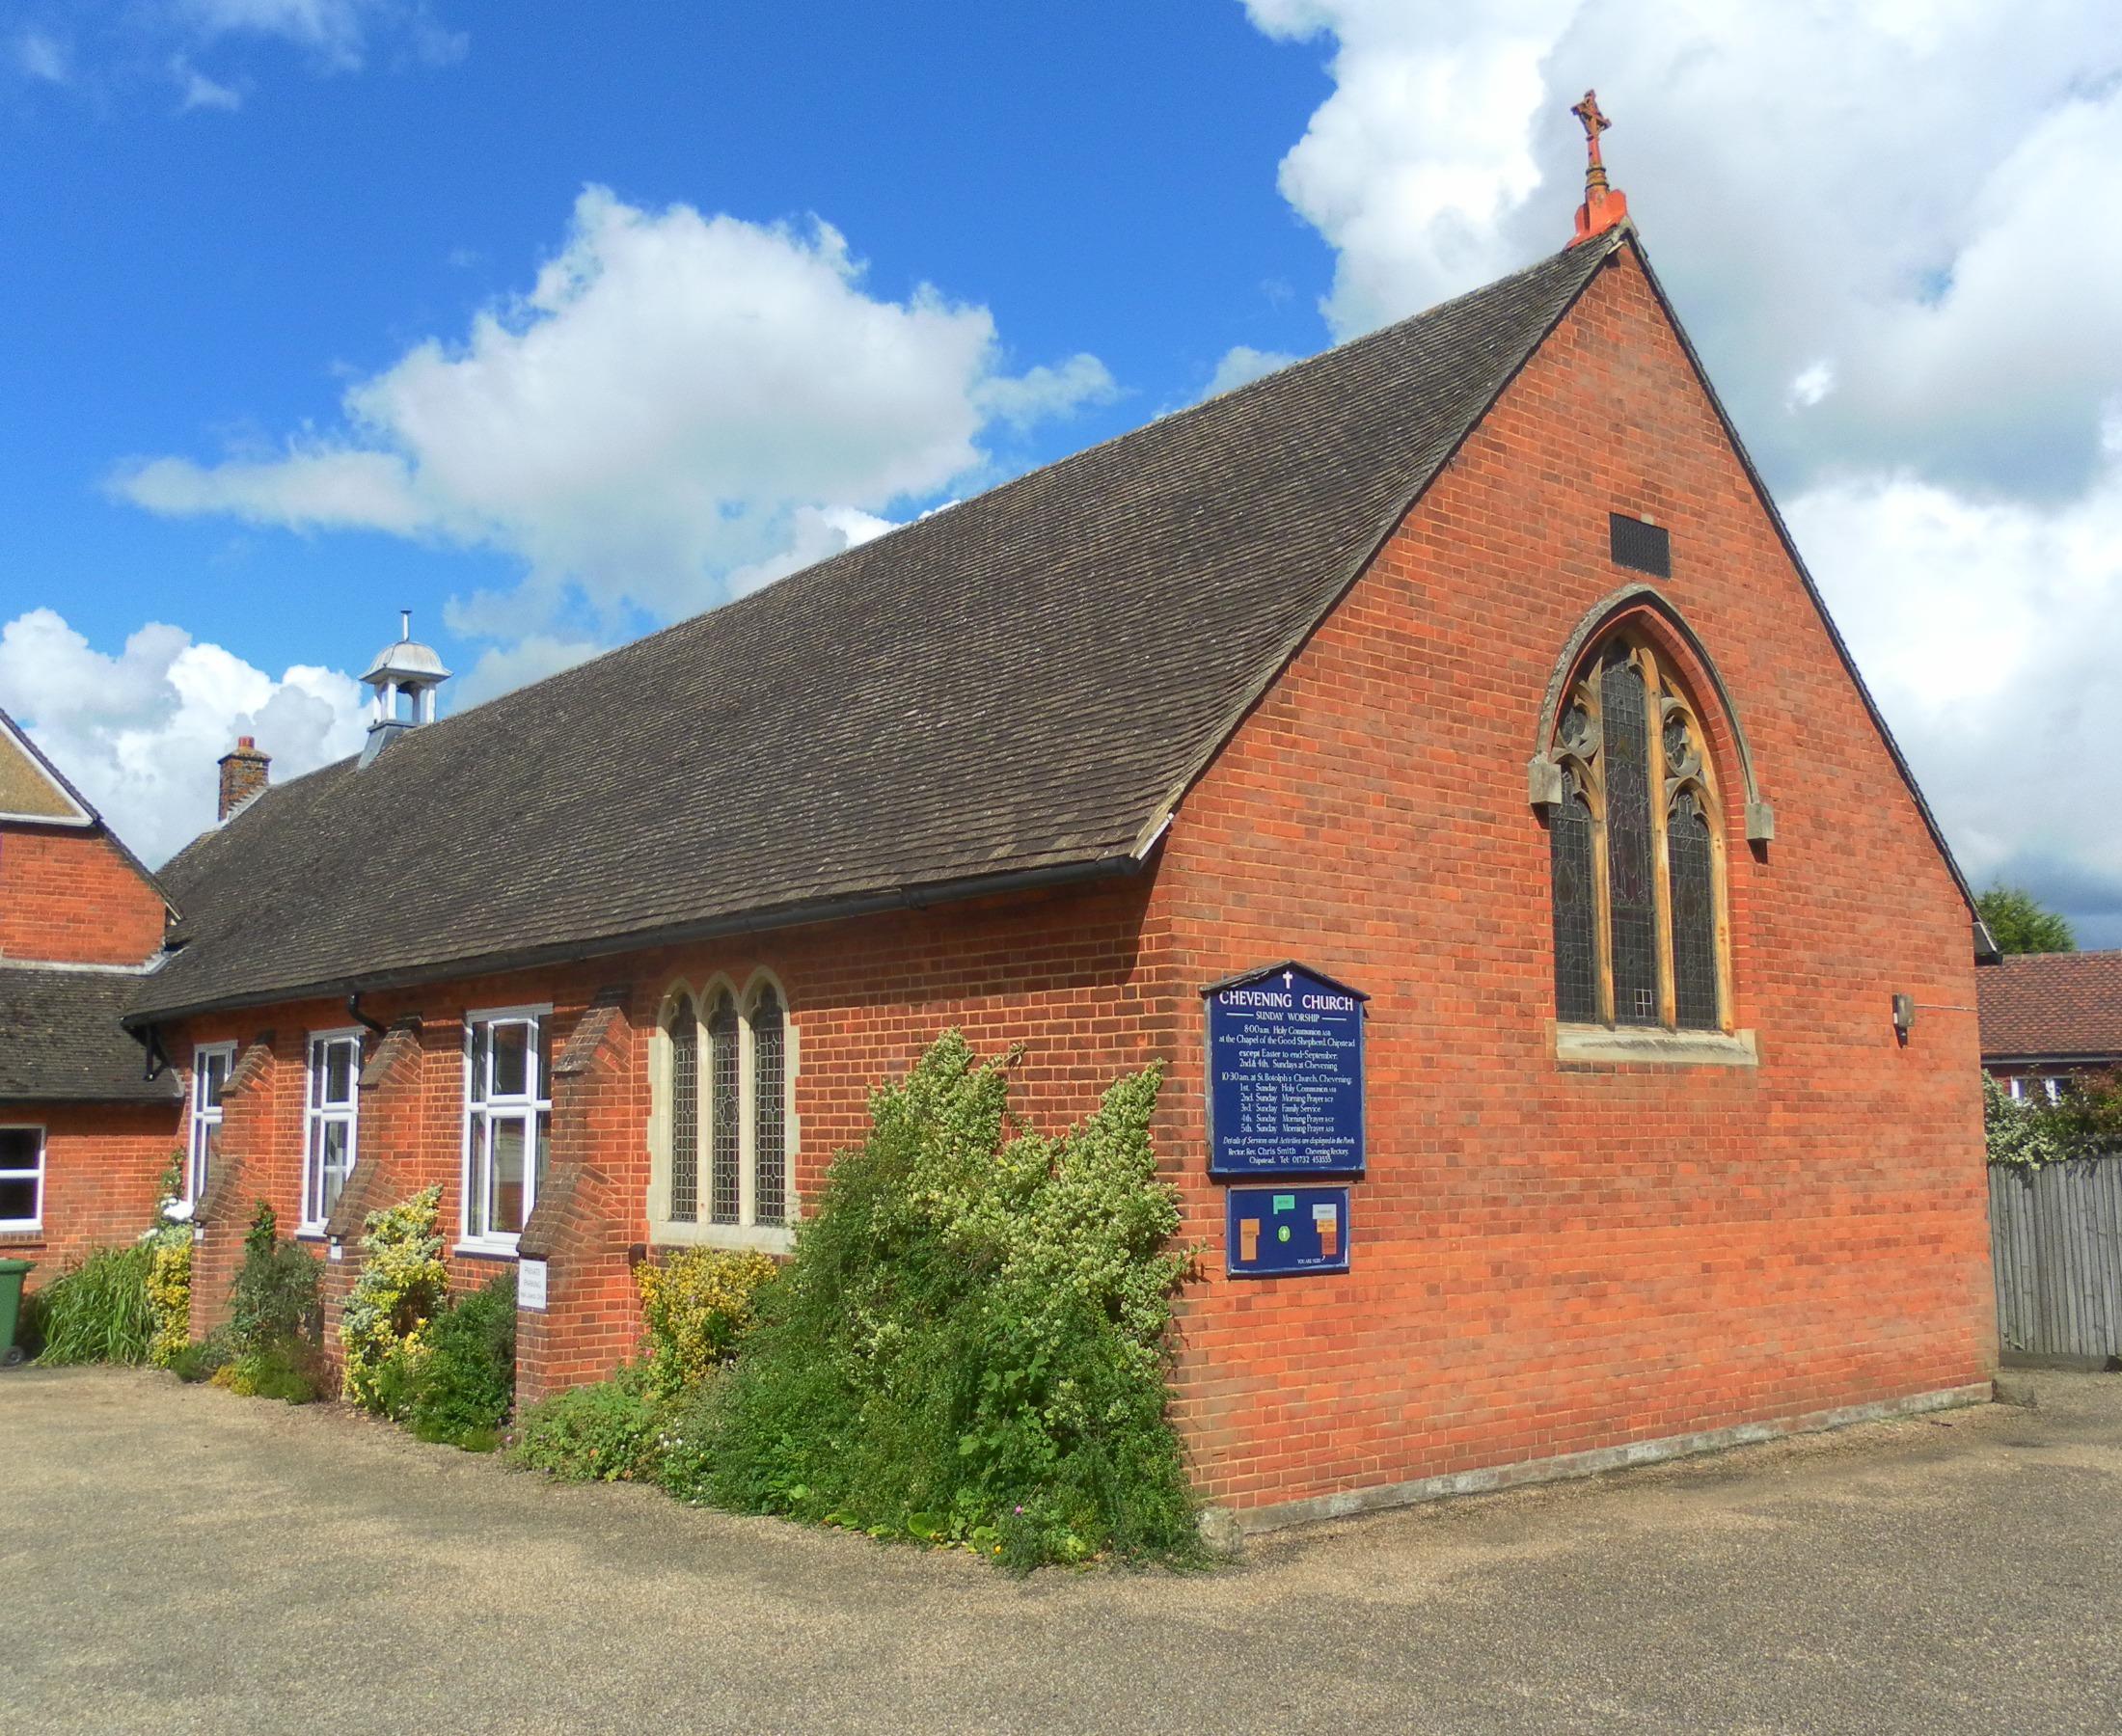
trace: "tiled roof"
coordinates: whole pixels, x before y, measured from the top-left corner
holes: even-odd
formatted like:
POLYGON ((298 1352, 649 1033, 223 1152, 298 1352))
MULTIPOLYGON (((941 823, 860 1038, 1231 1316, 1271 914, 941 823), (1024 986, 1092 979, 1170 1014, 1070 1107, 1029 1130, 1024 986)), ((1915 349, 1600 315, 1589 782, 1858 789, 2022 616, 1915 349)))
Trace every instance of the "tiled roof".
POLYGON ((156 1082, 145 1080, 145 1052, 120 1024, 121 1015, 145 979, 125 972, 0 965, 0 1101, 174 1101, 182 1094, 176 1074, 166 1071, 156 1082))
POLYGON ((185 916, 185 950, 141 987, 141 1017, 504 965, 981 884, 1131 862, 1161 818, 1626 233, 1618 231, 1418 316, 1046 468, 597 660, 398 739, 367 770, 346 761, 272 790, 162 871, 185 916))
POLYGON ((2122 1057, 2122 951, 2008 955, 1998 964, 1977 971, 1981 1052, 1985 1061, 2122 1057))

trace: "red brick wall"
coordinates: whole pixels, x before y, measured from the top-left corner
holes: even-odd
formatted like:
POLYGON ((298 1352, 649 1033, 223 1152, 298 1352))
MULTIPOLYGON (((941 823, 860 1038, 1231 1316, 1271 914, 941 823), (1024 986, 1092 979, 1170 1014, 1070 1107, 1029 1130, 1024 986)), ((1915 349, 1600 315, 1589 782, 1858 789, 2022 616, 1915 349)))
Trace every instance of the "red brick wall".
POLYGON ((105 834, 97 830, 0 825, 0 954, 14 959, 82 963, 137 963, 156 954, 162 943, 165 908, 161 898, 105 834))
MULTIPOLYGON (((1187 987, 1292 954, 1368 992, 1370 1178, 1355 1189, 1349 1275, 1200 1286, 1183 1315, 1183 1408, 1206 1493, 1240 1507, 1903 1396, 1980 1379, 1994 1353, 1974 1018, 1926 1011, 1904 1049, 1890 1023, 1892 991, 1949 1008, 1974 1005, 1969 914, 1639 273, 1630 263, 1602 275, 1181 809, 1157 891, 1187 987), (1607 512, 1652 515, 1673 532, 1671 596, 1719 661, 1777 814, 1777 840, 1755 854, 1744 841, 1742 777, 1721 730, 1738 1026, 1758 1032, 1760 1068, 1565 1068, 1555 1062, 1547 839, 1524 790, 1553 661, 1581 615, 1632 578, 1608 560, 1607 512)), ((1221 1196, 1202 1176, 1201 1062, 1188 1040, 1162 1126, 1166 1152, 1183 1155, 1191 1234, 1220 1242, 1221 1196)))
POLYGON ((152 1225, 157 1202, 156 1185, 180 1139, 176 1106, 53 1103, 0 1105, 0 1124, 42 1126, 46 1131, 42 1232, 0 1234, 0 1254, 38 1262, 27 1283, 34 1289, 97 1247, 128 1245, 152 1225))

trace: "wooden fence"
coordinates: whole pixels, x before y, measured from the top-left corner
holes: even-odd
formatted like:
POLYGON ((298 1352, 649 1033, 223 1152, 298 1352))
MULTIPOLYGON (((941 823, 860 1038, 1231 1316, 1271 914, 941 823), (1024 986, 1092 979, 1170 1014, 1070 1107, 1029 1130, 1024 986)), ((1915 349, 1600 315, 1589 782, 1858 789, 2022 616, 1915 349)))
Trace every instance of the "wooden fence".
POLYGON ((1989 1166, 1992 1236, 2001 1349, 2010 1352, 2106 1358, 2122 1354, 2122 1155, 2070 1160, 2032 1170, 1999 1164, 1989 1166))

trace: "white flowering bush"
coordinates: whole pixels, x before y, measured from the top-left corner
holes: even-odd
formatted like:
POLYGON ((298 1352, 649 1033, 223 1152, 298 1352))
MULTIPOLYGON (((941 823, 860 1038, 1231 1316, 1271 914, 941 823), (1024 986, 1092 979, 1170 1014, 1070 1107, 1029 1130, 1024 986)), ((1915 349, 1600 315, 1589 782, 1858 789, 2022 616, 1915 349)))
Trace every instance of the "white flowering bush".
POLYGON ((1157 1180, 1149 1130, 1162 1076, 1157 1066, 1117 1081, 1086 1121, 1056 1137, 1015 1129, 1007 1111, 1009 1057, 983 1062, 956 1030, 937 1042, 907 1077, 874 1092, 869 1140, 836 1158, 788 1268, 761 1293, 758 1321, 666 1452, 665 1480, 677 1494, 748 1510, 783 1512, 885 1534, 973 1544, 1018 1568, 1103 1553, 1172 1556, 1192 1547, 1192 1504, 1177 1437, 1167 1417, 1165 1327, 1192 1255, 1166 1245, 1180 1219, 1174 1189, 1157 1180))

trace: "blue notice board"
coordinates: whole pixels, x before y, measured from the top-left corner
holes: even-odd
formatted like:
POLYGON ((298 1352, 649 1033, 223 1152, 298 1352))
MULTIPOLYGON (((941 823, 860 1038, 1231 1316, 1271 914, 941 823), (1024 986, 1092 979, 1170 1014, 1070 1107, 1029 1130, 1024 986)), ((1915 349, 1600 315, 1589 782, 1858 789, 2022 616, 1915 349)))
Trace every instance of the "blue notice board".
POLYGON ((1231 1277, 1343 1272, 1349 1270, 1349 1186, 1297 1187, 1233 1187, 1227 1191, 1226 1269, 1231 1277))
POLYGON ((1235 1177, 1364 1173, 1364 994, 1289 961, 1218 983, 1204 990, 1207 1028, 1211 1176, 1235 1177))

